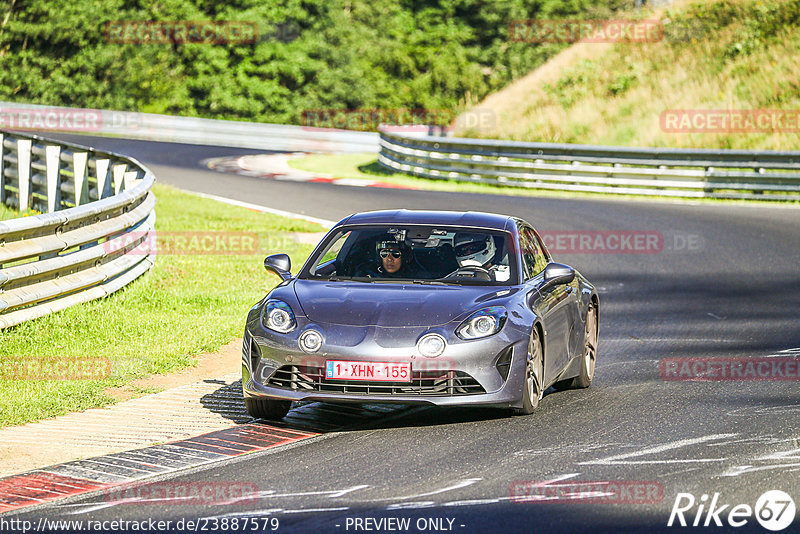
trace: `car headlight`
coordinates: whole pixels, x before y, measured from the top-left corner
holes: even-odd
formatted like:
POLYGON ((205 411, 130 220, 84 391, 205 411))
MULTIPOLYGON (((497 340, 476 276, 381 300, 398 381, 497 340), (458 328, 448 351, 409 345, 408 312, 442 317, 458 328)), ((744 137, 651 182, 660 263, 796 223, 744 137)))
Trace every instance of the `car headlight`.
POLYGON ((300 335, 298 342, 300 347, 304 352, 311 353, 317 352, 322 345, 323 338, 321 334, 315 330, 307 330, 300 335))
POLYGON ((296 328, 297 324, 294 313, 289 305, 282 301, 273 299, 267 302, 265 311, 263 317, 263 325, 267 328, 280 333, 286 333, 290 332, 296 328))
POLYGON ((497 306, 482 309, 476 312, 464 321, 459 326, 456 330, 456 334, 462 339, 467 340, 477 339, 490 336, 499 332, 502 328, 507 318, 507 313, 504 307, 497 306))
POLYGON ((432 358, 437 357, 443 353, 446 347, 446 342, 444 338, 437 334, 427 334, 418 341, 417 347, 421 355, 428 358, 432 358))

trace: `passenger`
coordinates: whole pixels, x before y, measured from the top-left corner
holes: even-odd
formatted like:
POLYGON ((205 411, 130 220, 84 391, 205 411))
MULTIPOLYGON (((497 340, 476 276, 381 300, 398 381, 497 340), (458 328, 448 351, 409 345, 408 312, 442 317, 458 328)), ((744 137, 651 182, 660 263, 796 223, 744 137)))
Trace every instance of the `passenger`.
POLYGON ((453 246, 457 261, 461 268, 473 266, 482 268, 487 270, 495 281, 507 281, 510 277, 510 270, 508 265, 498 264, 493 264, 497 249, 494 238, 490 234, 459 233, 454 236, 453 246))

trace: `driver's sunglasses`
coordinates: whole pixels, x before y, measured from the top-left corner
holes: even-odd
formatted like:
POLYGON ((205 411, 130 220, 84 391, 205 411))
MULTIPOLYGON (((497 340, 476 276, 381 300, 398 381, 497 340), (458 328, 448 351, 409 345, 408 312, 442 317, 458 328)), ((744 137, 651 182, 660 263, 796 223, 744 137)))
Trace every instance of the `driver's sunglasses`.
POLYGON ((402 252, 398 250, 392 250, 384 249, 379 252, 381 258, 388 258, 390 254, 394 258, 399 258, 402 256, 402 252))

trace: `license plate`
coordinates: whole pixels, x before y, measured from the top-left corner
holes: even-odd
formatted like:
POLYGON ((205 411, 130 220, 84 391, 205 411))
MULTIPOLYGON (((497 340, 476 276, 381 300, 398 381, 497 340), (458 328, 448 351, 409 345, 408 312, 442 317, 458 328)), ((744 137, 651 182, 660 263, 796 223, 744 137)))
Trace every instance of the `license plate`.
POLYGON ((411 382, 411 364, 399 362, 360 362, 350 361, 328 360, 326 363, 326 379, 377 381, 406 382, 411 382))

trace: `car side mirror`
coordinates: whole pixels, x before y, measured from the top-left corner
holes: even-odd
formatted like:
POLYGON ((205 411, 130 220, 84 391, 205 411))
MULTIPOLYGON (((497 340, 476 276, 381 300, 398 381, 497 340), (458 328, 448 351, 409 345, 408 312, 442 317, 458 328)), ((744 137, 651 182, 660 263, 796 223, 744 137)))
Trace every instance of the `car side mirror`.
POLYGON ((575 270, 571 267, 567 265, 556 263, 549 263, 544 270, 544 278, 540 287, 540 291, 553 286, 567 284, 573 281, 575 277, 575 270))
POLYGON ((287 280, 291 278, 291 260, 287 254, 273 254, 264 259, 264 266, 267 271, 277 274, 282 280, 287 280))

